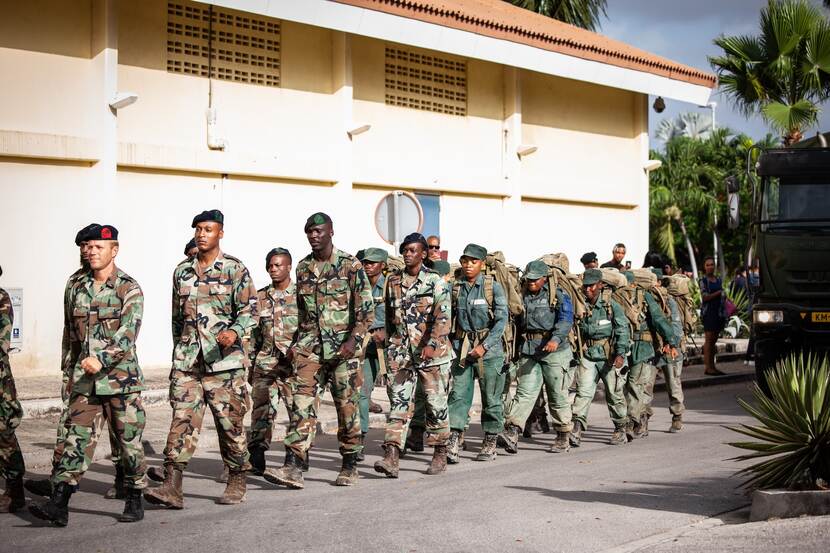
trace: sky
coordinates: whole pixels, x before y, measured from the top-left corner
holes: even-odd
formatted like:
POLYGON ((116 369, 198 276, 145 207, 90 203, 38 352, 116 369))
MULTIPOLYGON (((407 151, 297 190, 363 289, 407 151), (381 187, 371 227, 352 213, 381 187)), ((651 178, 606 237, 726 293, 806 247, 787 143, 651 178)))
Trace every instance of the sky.
MULTIPOLYGON (((702 70, 713 72, 706 56, 719 55, 720 51, 711 41, 720 34, 730 35, 759 34, 759 16, 761 8, 767 4, 766 0, 608 0, 607 18, 603 19, 599 32, 611 38, 617 39, 647 51, 702 70)), ((709 100, 716 102, 716 127, 721 128, 726 126, 737 132, 742 132, 756 139, 771 131, 758 115, 748 119, 736 110, 728 98, 715 91, 709 100)), ((666 98, 667 108, 660 115, 651 110, 649 116, 652 147, 659 147, 660 143, 654 139, 654 131, 663 119, 676 117, 680 113, 698 111, 709 115, 710 109, 666 98)), ((821 131, 830 131, 830 103, 826 103, 819 119, 821 131)), ((818 128, 804 130, 805 137, 814 135, 818 128)), ((818 6, 822 3, 818 0, 813 0, 818 6)))

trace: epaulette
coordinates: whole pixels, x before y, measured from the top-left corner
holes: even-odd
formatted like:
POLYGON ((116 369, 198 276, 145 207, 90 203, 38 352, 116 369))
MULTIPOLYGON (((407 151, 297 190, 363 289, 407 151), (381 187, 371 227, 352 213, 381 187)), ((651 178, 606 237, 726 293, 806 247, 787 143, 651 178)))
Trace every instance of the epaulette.
POLYGON ((228 259, 237 263, 243 264, 244 265, 241 260, 231 255, 225 254, 223 251, 223 254, 224 258, 228 259))

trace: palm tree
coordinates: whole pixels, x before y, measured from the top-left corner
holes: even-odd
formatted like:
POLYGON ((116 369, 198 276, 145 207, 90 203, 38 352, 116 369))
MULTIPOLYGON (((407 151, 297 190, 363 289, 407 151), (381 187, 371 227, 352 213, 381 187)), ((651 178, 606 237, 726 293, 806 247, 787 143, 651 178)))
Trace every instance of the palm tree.
POLYGON ((665 119, 661 121, 655 134, 656 139, 666 142, 676 137, 681 136, 698 140, 704 140, 709 138, 712 132, 712 121, 711 116, 695 112, 682 113, 676 119, 665 119))
POLYGON ((594 31, 600 27, 600 17, 607 15, 606 10, 607 0, 505 0, 515 5, 529 10, 575 26, 594 31))
POLYGON ((803 138, 803 130, 817 122, 820 104, 830 96, 830 24, 820 10, 805 0, 770 0, 768 5, 760 13, 760 36, 720 36, 713 42, 723 50, 723 56, 709 57, 710 64, 718 74, 721 88, 746 115, 760 114, 766 122, 783 134, 784 144, 788 146, 803 138))

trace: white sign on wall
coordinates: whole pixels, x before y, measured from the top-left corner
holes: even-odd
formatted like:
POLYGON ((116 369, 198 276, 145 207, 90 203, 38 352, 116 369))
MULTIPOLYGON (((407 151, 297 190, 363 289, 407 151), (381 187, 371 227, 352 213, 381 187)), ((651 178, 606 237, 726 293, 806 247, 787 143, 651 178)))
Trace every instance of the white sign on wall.
POLYGON ((12 327, 11 338, 11 352, 20 352, 22 349, 22 340, 23 288, 10 288, 6 290, 10 295, 13 311, 14 318, 12 327))

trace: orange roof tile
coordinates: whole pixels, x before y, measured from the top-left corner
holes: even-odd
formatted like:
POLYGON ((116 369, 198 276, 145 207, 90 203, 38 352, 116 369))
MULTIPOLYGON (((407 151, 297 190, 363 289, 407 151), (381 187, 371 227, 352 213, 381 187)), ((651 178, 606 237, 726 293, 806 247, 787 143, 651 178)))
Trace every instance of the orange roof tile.
POLYGON ((502 0, 330 0, 339 3, 373 10, 491 37, 515 42, 550 51, 616 66, 650 73, 677 80, 713 88, 718 84, 714 74, 699 70, 650 53, 602 35, 567 24, 513 5, 502 0))

